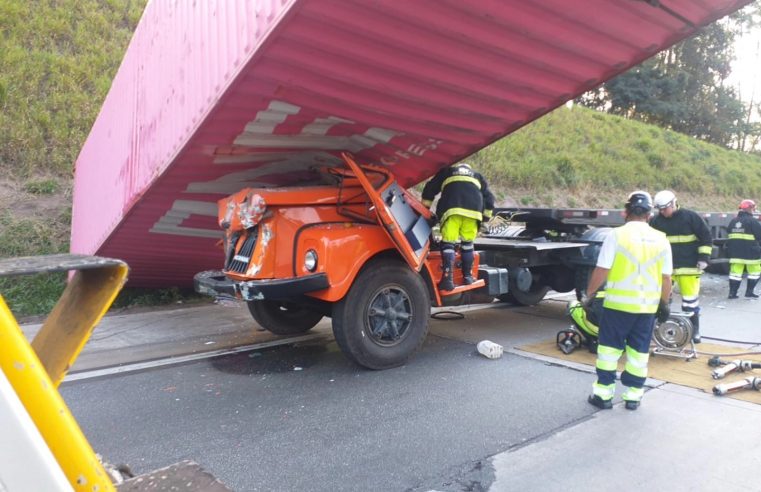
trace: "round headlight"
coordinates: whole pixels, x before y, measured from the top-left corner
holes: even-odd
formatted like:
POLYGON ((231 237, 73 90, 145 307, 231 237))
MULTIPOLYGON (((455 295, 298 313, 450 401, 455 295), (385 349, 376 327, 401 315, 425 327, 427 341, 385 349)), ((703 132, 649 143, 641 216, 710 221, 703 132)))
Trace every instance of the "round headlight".
POLYGON ((304 267, 307 271, 314 272, 317 266, 318 259, 316 251, 310 249, 305 253, 304 262, 304 267))

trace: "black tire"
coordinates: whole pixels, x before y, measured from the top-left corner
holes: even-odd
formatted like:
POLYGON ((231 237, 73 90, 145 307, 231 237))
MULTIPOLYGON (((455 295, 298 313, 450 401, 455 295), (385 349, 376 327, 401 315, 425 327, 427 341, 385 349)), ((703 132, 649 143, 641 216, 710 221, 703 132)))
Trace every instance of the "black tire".
POLYGON ((431 305, 428 291, 422 277, 404 264, 393 260, 383 260, 369 263, 357 277, 346 296, 333 306, 332 323, 335 339, 346 356, 359 365, 370 369, 379 370, 403 365, 421 346, 428 332, 431 305))
POLYGON ((321 312, 286 301, 265 300, 261 301, 247 301, 249 311, 256 322, 261 326, 272 333, 278 335, 294 335, 303 333, 314 327, 324 316, 321 312))
POLYGON ((575 284, 576 296, 577 300, 582 301, 583 293, 585 292, 594 267, 592 266, 586 266, 578 265, 575 270, 575 284))
POLYGON ((504 302, 509 302, 513 304, 528 306, 537 304, 543 300, 550 288, 549 286, 536 284, 533 284, 528 291, 523 291, 516 289, 512 289, 506 294, 500 295, 499 299, 504 302))

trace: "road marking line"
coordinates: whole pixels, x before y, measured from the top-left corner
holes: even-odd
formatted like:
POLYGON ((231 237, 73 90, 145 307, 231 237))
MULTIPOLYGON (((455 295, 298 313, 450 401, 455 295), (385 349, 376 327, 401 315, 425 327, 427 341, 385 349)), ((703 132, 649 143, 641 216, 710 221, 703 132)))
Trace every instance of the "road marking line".
POLYGON ((284 345, 323 338, 324 334, 317 333, 302 336, 234 347, 179 356, 170 357, 149 361, 125 364, 97 369, 71 373, 64 378, 63 382, 77 381, 110 375, 127 373, 160 367, 175 365, 195 361, 271 347, 280 345, 284 345))

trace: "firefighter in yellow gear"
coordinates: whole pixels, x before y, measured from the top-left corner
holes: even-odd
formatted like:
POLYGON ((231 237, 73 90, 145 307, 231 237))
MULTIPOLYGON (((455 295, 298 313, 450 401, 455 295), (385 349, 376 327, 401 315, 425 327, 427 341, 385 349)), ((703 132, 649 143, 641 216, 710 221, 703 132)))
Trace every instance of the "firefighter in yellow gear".
POLYGON ((745 298, 755 299, 760 297, 753 291, 761 275, 761 224, 753 217, 756 207, 754 200, 746 199, 740 203, 738 213, 728 225, 728 233, 726 245, 730 264, 729 279, 729 299, 738 299, 738 292, 742 279, 744 270, 747 270, 747 281, 745 298))
POLYGON ((584 303, 577 300, 568 301, 567 312, 574 324, 576 331, 580 334, 580 338, 571 331, 567 330, 562 330, 558 336, 558 343, 561 349, 566 353, 570 353, 580 345, 586 346, 591 353, 596 353, 597 349, 599 333, 599 322, 602 311, 605 293, 601 290, 596 293, 593 299, 587 299, 584 303))
POLYGON ((422 203, 430 208, 435 197, 441 193, 436 209, 436 214, 441 222, 442 241, 441 245, 442 261, 442 277, 438 285, 440 291, 450 291, 454 289, 453 276, 456 243, 461 240, 460 246, 461 254, 461 265, 464 284, 472 284, 475 280, 472 273, 474 261, 474 241, 477 235, 480 223, 491 218, 495 199, 486 181, 480 173, 474 171, 468 163, 460 163, 441 169, 425 186, 422 193, 422 203))
POLYGON ((665 234, 671 246, 673 265, 673 281, 678 287, 682 298, 681 311, 694 313, 690 319, 693 326, 693 342, 700 343, 700 308, 699 304, 700 280, 703 272, 708 265, 712 250, 712 236, 707 224, 697 212, 678 206, 676 194, 669 190, 661 190, 654 197, 654 207, 658 210, 658 214, 650 220, 650 226, 665 234))

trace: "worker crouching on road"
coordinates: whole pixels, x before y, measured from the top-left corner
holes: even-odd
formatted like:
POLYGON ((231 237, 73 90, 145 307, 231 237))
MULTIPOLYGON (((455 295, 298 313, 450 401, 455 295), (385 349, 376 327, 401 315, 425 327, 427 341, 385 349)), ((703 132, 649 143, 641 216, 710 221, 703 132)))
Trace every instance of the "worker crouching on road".
POLYGON ((422 195, 422 202, 427 207, 431 206, 434 198, 441 193, 435 212, 441 223, 442 244, 441 248, 443 273, 437 288, 442 291, 450 291, 454 289, 453 274, 455 255, 455 245, 461 237, 461 266, 465 284, 472 284, 475 280, 472 274, 474 258, 474 241, 479 229, 480 222, 491 217, 494 204, 494 197, 488 187, 486 180, 467 163, 460 163, 442 169, 425 185, 422 195))
POLYGON ((650 227, 647 223, 652 206, 652 199, 646 191, 634 191, 629 197, 625 207, 626 223, 612 231, 604 241, 586 291, 587 295, 594 293, 605 283, 605 296, 600 324, 596 366, 598 378, 588 399, 589 403, 601 409, 610 409, 615 392, 616 371, 619 359, 625 350, 628 358, 620 380, 626 388, 623 397, 627 409, 636 410, 644 393, 644 383, 646 379, 650 342, 656 316, 663 322, 670 316, 668 303, 671 292, 672 259, 670 246, 664 234, 650 227))
POLYGON ((586 345, 591 353, 597 353, 597 349, 599 334, 599 325, 602 313, 605 294, 604 290, 599 290, 592 299, 586 299, 583 303, 576 300, 571 300, 566 308, 576 328, 583 336, 583 344, 586 345))
POLYGON ((758 298, 759 296, 753 292, 761 274, 761 225, 752 215, 756 208, 755 202, 746 198, 740 203, 738 215, 728 224, 727 254, 730 262, 729 281, 729 299, 737 299, 744 269, 747 269, 747 283, 745 297, 750 298, 758 298))
POLYGON ((690 319, 694 328, 693 337, 693 342, 697 343, 701 341, 699 326, 700 306, 699 308, 700 279, 703 272, 708 265, 712 248, 712 238, 710 230, 704 220, 695 212, 678 206, 675 194, 667 189, 657 193, 654 198, 654 205, 659 214, 650 221, 651 227, 664 233, 671 246, 673 265, 673 280, 677 285, 682 298, 682 311, 694 313, 690 319))

